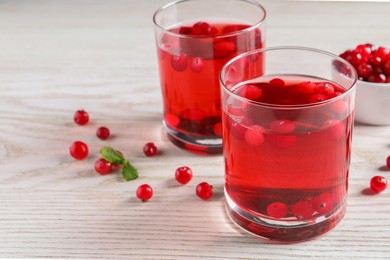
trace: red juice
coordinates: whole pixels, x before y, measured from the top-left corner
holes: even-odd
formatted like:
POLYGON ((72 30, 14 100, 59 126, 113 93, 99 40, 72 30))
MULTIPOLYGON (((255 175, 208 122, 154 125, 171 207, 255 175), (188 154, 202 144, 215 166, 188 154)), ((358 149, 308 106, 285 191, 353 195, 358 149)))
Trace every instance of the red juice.
POLYGON ((224 149, 226 173, 226 183, 225 187, 229 206, 240 210, 230 211, 230 216, 244 228, 261 236, 288 241, 307 239, 326 232, 332 228, 341 218, 345 212, 345 202, 346 198, 353 116, 347 98, 342 95, 346 90, 335 83, 321 79, 302 76, 279 75, 243 84, 232 89, 235 94, 263 104, 257 105, 246 102, 228 102, 223 114, 224 128, 224 149), (246 215, 256 216, 258 222, 267 224, 257 224, 247 220, 246 215), (287 228, 272 228, 279 224, 291 223, 287 228))
MULTIPOLYGON (((263 47, 262 37, 259 29, 254 29, 245 24, 226 22, 196 22, 171 28, 158 39, 158 57, 164 107, 164 121, 168 134, 172 141, 185 149, 208 153, 220 152, 222 140, 221 109, 219 73, 223 65, 230 59, 240 53, 263 47), (216 149, 211 149, 214 144, 216 149)), ((250 62, 260 62, 259 58, 250 62)))

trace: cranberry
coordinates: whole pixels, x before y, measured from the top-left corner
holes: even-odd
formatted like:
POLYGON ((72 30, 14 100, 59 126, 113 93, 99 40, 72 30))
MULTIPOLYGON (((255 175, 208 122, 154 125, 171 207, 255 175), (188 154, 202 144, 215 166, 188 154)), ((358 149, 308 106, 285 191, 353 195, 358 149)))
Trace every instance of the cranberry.
POLYGON ((390 75, 390 59, 387 59, 382 65, 383 72, 387 75, 390 75))
POLYGON ((180 72, 185 71, 188 65, 188 59, 187 54, 183 53, 181 53, 177 55, 173 55, 171 59, 171 65, 176 71, 180 72))
POLYGON ((277 133, 284 134, 290 133, 294 131, 296 126, 294 122, 289 120, 275 120, 270 123, 270 130, 277 133))
POLYGON ((380 58, 382 61, 385 60, 390 53, 390 50, 382 46, 381 46, 377 48, 375 52, 375 56, 380 58))
POLYGON ((315 92, 316 84, 312 82, 302 82, 297 85, 297 87, 298 91, 303 93, 306 94, 311 94, 315 92))
POLYGON ((244 137, 246 142, 251 146, 260 146, 264 141, 264 137, 263 132, 264 134, 264 128, 261 126, 257 125, 253 125, 245 131, 244 137))
POLYGON ((145 144, 143 148, 144 154, 149 157, 154 156, 157 152, 158 150, 156 145, 152 142, 149 142, 145 144))
POLYGON ((355 49, 356 52, 362 54, 360 55, 364 56, 362 57, 367 59, 370 55, 372 52, 371 46, 372 47, 370 44, 360 44, 362 45, 358 45, 355 49))
POLYGON ((198 22, 193 25, 193 26, 190 33, 192 35, 214 35, 218 32, 216 28, 205 22, 198 22))
POLYGON ((372 65, 371 65, 367 63, 361 63, 357 68, 357 70, 359 77, 368 78, 371 74, 373 70, 372 65))
POLYGON ((386 160, 386 165, 389 170, 390 168, 390 156, 388 156, 386 160))
POLYGON ((146 184, 143 184, 139 186, 136 191, 136 195, 140 200, 145 201, 143 202, 150 200, 153 195, 153 190, 150 185, 146 184))
POLYGON ((333 206, 333 200, 334 198, 331 193, 322 193, 314 198, 313 201, 313 206, 314 210, 318 212, 323 214, 332 210, 333 206))
POLYGON ((370 82, 377 83, 385 83, 387 78, 386 77, 384 74, 379 74, 379 73, 377 74, 372 74, 368 77, 368 81, 370 82))
POLYGON ((109 138, 110 134, 110 130, 106 127, 102 126, 104 127, 99 127, 96 132, 96 136, 100 139, 103 140, 107 140, 109 138))
POLYGON ((324 82, 326 83, 318 83, 315 88, 315 91, 318 93, 324 94, 324 95, 328 96, 334 93, 334 88, 332 84, 328 83, 324 82))
POLYGON ((197 72, 201 72, 204 68, 204 62, 202 58, 196 57, 198 58, 194 58, 191 60, 191 64, 190 66, 192 71, 197 72))
POLYGON ((278 202, 274 202, 270 204, 269 204, 267 208, 267 211, 268 215, 274 218, 282 218, 286 216, 288 212, 288 208, 284 203, 278 202))
POLYGON ((80 160, 85 159, 88 155, 88 147, 84 142, 78 141, 74 141, 70 147, 70 155, 74 158, 78 160, 80 160))
POLYGON ((225 58, 231 54, 235 51, 236 51, 236 44, 232 42, 228 41, 219 41, 214 44, 214 56, 217 58, 225 58))
POLYGON ((203 183, 199 183, 196 187, 196 195, 200 198, 204 200, 207 200, 211 198, 213 194, 213 186, 209 184, 206 182, 201 182, 203 183))
POLYGON ((180 123, 180 119, 174 114, 169 113, 165 115, 165 120, 170 126, 174 126, 174 127, 178 125, 180 123))
POLYGON ((95 163, 94 165, 95 171, 101 175, 105 175, 111 172, 113 168, 113 165, 103 158, 99 158, 95 163))
POLYGON ((315 93, 317 94, 314 94, 310 96, 308 101, 310 102, 308 103, 314 103, 321 102, 327 99, 327 96, 323 94, 319 93, 315 93))
POLYGON ((296 218, 300 220, 309 218, 313 215, 314 211, 313 206, 311 201, 307 200, 303 200, 298 202, 293 205, 292 206, 292 212, 296 218))
POLYGON ((370 56, 368 59, 369 64, 370 64, 375 67, 377 67, 381 65, 382 61, 382 59, 378 56, 370 56))
POLYGON ((284 80, 283 80, 279 78, 272 78, 274 79, 270 80, 270 82, 269 82, 271 86, 276 87, 283 87, 285 84, 284 80))
POLYGON ((74 115, 74 122, 79 125, 86 125, 89 121, 89 115, 86 111, 82 110, 77 110, 74 115))
POLYGON ((373 178, 372 176, 370 183, 370 187, 373 192, 377 193, 381 192, 386 189, 387 185, 387 181, 385 177, 379 176, 374 176, 373 178))
POLYGON ((175 177, 178 182, 182 184, 186 184, 191 181, 192 177, 192 170, 187 166, 183 166, 178 168, 177 168, 175 172, 175 177))
POLYGON ((246 99, 255 100, 259 99, 262 95, 262 89, 254 85, 250 85, 248 84, 247 86, 246 84, 240 92, 240 95, 246 99))

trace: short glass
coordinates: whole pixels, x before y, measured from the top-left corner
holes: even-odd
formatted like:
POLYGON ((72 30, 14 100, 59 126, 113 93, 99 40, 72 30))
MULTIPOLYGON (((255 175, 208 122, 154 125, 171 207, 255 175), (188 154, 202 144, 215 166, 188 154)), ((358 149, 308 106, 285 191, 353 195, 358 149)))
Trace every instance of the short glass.
POLYGON ((253 234, 275 240, 289 242, 307 240, 331 230, 345 215, 354 109, 356 72, 350 64, 335 55, 320 50, 301 47, 273 47, 249 52, 235 57, 222 68, 220 77, 222 88, 223 132, 225 167, 225 193, 228 216, 239 226, 253 234), (263 65, 248 62, 255 57, 262 57, 263 65))
MULTIPOLYGON (((200 153, 210 154, 222 152, 222 142, 221 107, 219 77, 220 70, 225 63, 238 54, 264 47, 265 37, 265 10, 259 3, 253 0, 184 0, 170 3, 157 10, 153 16, 159 68, 164 108, 164 126, 171 141, 176 145, 187 150, 200 153)), ((252 62, 259 62, 257 59, 252 62)))

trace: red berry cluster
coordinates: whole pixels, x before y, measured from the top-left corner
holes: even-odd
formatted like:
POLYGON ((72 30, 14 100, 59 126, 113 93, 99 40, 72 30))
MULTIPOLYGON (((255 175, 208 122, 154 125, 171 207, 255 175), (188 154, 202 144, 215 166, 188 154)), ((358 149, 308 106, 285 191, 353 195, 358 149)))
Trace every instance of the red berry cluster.
POLYGON ((355 68, 359 76, 359 80, 377 83, 390 83, 390 49, 382 46, 377 47, 371 44, 361 44, 352 49, 348 50, 341 54, 340 53, 340 57, 343 58, 352 64, 355 68))

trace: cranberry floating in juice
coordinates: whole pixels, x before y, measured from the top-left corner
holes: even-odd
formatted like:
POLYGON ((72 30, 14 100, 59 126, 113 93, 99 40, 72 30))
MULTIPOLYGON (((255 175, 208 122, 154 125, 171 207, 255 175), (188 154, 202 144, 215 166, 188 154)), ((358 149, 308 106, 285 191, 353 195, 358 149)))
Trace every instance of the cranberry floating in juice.
MULTIPOLYGON (((263 32, 264 26, 265 11, 259 4, 253 1, 232 0, 224 1, 220 0, 212 1, 199 0, 197 1, 180 1, 163 7, 156 12, 154 19, 155 23, 158 60, 164 108, 164 125, 170 139, 174 144, 187 150, 202 153, 220 153, 222 145, 221 104, 219 76, 220 69, 228 60, 244 52, 264 47, 265 36, 263 32), (237 10, 233 15, 231 10, 237 10)), ((257 57, 246 62, 261 64, 261 57, 257 57)))
POLYGON ((223 131, 225 166, 225 191, 228 213, 232 220, 247 231, 266 238, 291 242, 309 239, 322 234, 333 228, 342 218, 346 209, 346 200, 353 121, 354 98, 356 74, 351 65, 336 56, 322 51, 305 48, 280 48, 267 49, 245 54, 231 61, 222 69, 221 76, 223 87, 222 101, 223 113, 223 131), (261 72, 249 74, 245 71, 253 71, 251 63, 243 63, 241 59, 250 59, 253 54, 265 56, 261 72))

